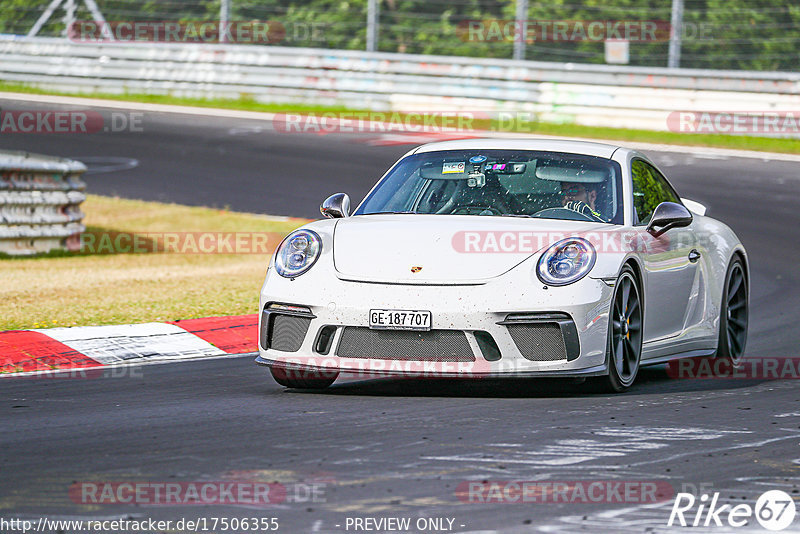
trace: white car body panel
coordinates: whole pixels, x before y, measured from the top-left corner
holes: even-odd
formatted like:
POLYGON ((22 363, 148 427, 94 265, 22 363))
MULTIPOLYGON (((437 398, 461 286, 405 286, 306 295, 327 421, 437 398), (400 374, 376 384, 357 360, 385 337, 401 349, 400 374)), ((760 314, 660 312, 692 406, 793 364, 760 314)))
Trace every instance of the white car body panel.
MULTIPOLYGON (((334 263, 340 279, 375 282, 419 284, 455 284, 467 282, 480 283, 504 274, 542 248, 533 240, 530 252, 471 253, 459 252, 452 242, 465 232, 524 232, 531 229, 531 220, 506 218, 498 222, 495 217, 479 217, 464 215, 447 216, 412 214, 388 214, 351 217, 337 220, 335 231, 334 263), (411 265, 424 267, 417 274, 410 271, 411 265)), ((602 228, 607 225, 589 222, 548 220, 542 219, 535 228, 543 237, 560 235, 567 237, 576 232, 584 233, 602 228)), ((498 250, 502 250, 503 243, 498 243, 498 250)), ((544 247, 550 244, 543 238, 544 247)))
POLYGON ((682 203, 694 214, 701 216, 705 215, 707 210, 706 206, 696 201, 689 199, 681 198, 682 203))

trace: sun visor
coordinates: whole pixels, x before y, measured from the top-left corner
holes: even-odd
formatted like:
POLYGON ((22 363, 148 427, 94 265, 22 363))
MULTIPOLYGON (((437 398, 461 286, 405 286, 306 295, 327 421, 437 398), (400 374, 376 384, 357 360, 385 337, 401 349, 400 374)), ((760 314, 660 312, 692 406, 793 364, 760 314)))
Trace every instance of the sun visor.
POLYGON ((605 181, 607 177, 607 171, 595 170, 575 167, 555 166, 548 165, 539 167, 535 171, 536 177, 540 179, 554 181, 574 183, 601 183, 605 181))

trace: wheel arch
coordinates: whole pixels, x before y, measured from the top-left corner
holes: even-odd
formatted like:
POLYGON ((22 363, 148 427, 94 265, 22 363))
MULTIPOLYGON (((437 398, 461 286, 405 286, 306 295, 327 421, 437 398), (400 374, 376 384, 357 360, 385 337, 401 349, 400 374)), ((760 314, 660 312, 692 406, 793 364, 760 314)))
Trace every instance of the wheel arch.
MULTIPOLYGON (((625 267, 628 266, 633 270, 635 279, 639 290, 640 305, 642 309, 642 328, 644 328, 644 319, 645 305, 642 273, 643 273, 642 267, 635 256, 630 256, 623 260, 617 273, 617 280, 625 267)), ((611 308, 613 305, 613 291, 612 294, 612 298, 609 304, 609 331, 608 335, 610 336, 611 308)), ((610 361, 607 354, 604 363, 607 369, 610 364, 610 361)))
POLYGON ((721 308, 725 294, 728 272, 731 265, 734 260, 740 260, 743 268, 747 290, 748 304, 750 297, 750 272, 749 263, 746 251, 742 245, 739 244, 731 248, 727 256, 727 262, 722 266, 721 275, 718 279, 718 295, 719 299, 718 306, 721 308))
POLYGON ((741 260, 743 267, 745 278, 748 285, 748 298, 749 296, 750 273, 748 257, 744 249, 741 245, 734 248, 728 262, 728 266, 735 259, 741 260))
POLYGON ((748 258, 743 246, 740 244, 733 248, 727 262, 722 280, 722 286, 720 294, 720 312, 718 316, 716 332, 716 341, 715 358, 719 353, 721 340, 720 340, 723 324, 723 319, 722 308, 725 304, 726 295, 728 280, 728 274, 732 263, 736 260, 740 260, 744 274, 744 279, 746 290, 747 307, 749 310, 750 292, 750 272, 748 258))
MULTIPOLYGON (((639 305, 641 309, 641 328, 642 342, 644 338, 644 317, 645 309, 643 269, 639 259, 635 256, 630 255, 621 262, 617 275, 617 282, 627 266, 632 272, 639 298, 639 305)), ((612 372, 612 366, 610 349, 611 345, 612 325, 611 327, 615 295, 618 288, 616 283, 612 293, 608 316, 607 350, 605 359, 606 375, 612 384, 611 388, 616 392, 620 392, 626 390, 633 385, 633 381, 625 387, 612 385, 620 378, 615 378, 615 372, 612 372)), ((640 347, 639 362, 637 369, 641 367, 641 349, 640 347)))
POLYGON ((631 255, 630 257, 626 258, 620 267, 620 273, 625 266, 630 266, 634 273, 639 291, 640 304, 642 308, 643 318, 646 305, 645 299, 644 284, 643 269, 638 259, 631 255))

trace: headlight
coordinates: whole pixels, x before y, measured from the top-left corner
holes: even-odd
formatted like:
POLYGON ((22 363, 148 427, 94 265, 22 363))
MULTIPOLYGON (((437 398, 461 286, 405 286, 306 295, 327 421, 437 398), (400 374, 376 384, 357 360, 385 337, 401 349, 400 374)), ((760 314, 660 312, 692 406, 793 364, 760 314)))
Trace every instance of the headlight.
POLYGON ((545 284, 555 286, 561 286, 573 283, 585 276, 595 264, 596 254, 594 247, 590 242, 582 238, 568 238, 554 244, 546 250, 539 260, 536 269, 538 278, 545 284))
POLYGON ((275 259, 275 266, 277 273, 284 277, 291 278, 299 276, 311 268, 317 259, 321 250, 321 240, 318 234, 310 230, 298 230, 287 236, 279 246, 276 252, 275 259))

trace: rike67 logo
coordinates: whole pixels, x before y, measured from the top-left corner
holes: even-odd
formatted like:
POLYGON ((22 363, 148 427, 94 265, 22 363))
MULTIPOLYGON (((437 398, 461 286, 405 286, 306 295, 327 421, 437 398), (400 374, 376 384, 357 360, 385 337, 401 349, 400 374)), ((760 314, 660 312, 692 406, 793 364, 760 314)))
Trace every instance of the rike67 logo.
POLYGON ((790 495, 780 490, 771 490, 762 494, 757 500, 754 507, 748 504, 719 504, 719 492, 714 493, 710 499, 708 494, 704 494, 697 498, 689 493, 677 493, 668 522, 668 526, 679 525, 685 527, 743 527, 749 525, 753 516, 763 528, 773 531, 783 530, 790 526, 794 520, 796 513, 796 504, 790 495))

